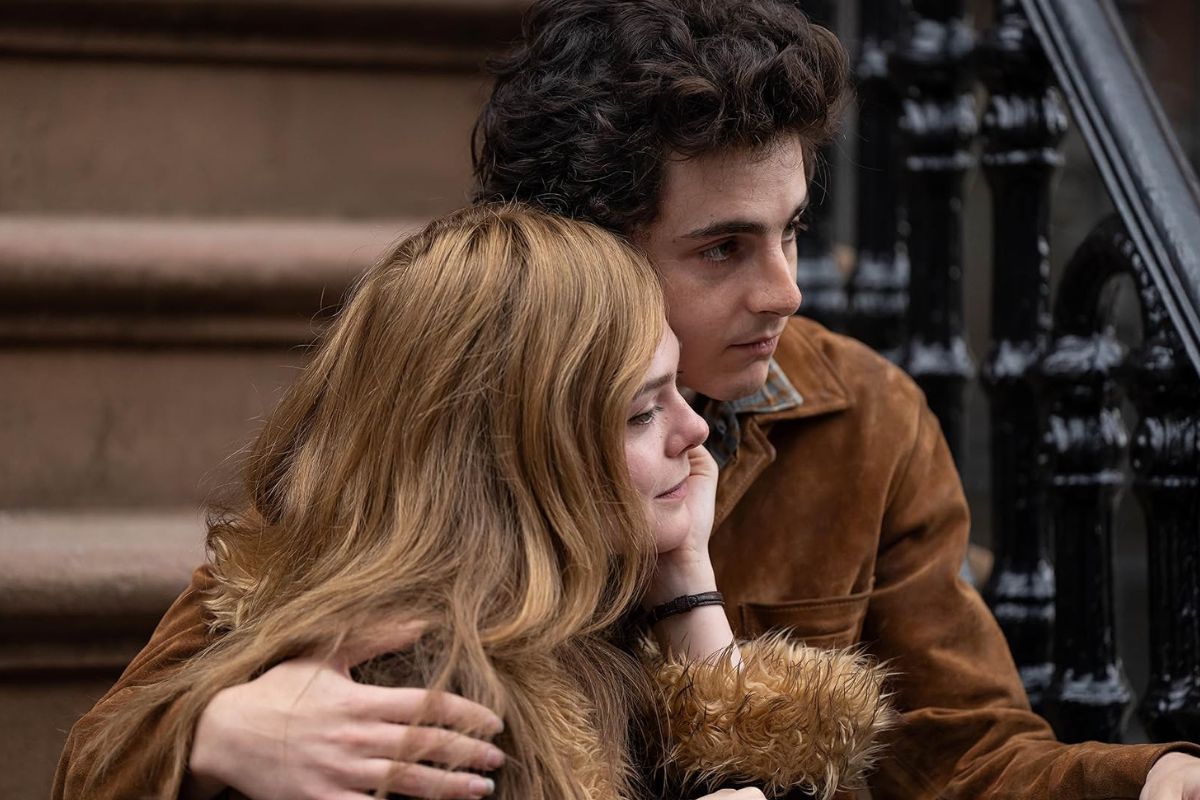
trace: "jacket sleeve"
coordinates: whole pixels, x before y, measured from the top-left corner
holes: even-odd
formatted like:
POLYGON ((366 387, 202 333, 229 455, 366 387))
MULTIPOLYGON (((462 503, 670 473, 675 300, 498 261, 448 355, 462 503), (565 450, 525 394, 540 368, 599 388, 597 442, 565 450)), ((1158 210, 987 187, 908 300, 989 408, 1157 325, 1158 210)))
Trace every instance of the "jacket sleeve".
POLYGON ((764 636, 741 644, 742 665, 734 666, 728 657, 699 663, 678 657, 654 658, 649 662, 665 717, 666 749, 663 762, 674 781, 684 786, 750 782, 773 796, 795 788, 826 799, 836 791, 860 787, 875 758, 877 735, 889 725, 893 715, 883 696, 884 671, 855 653, 817 649, 790 642, 784 634, 764 636))
MULTIPOLYGON (((76 755, 82 744, 89 741, 97 722, 107 713, 124 702, 132 689, 161 679, 183 662, 201 651, 210 642, 207 623, 201 601, 212 579, 205 566, 194 571, 190 585, 174 602, 158 625, 148 643, 131 662, 113 687, 71 728, 55 776, 51 800, 130 800, 134 798, 177 797, 181 786, 164 777, 160 765, 152 763, 136 749, 120 753, 100 780, 90 780, 93 761, 76 755)), ((169 706, 138 735, 140 739, 153 740, 166 725, 173 710, 169 706)))
POLYGON ((875 573, 876 580, 862 639, 895 674, 889 684, 902 720, 887 736, 887 756, 871 783, 874 800, 929 798, 975 798, 1053 797, 1057 800, 1137 798, 1152 762, 1169 750, 1199 751, 1194 745, 1108 745, 1093 742, 1075 745, 1058 744, 1048 724, 1030 709, 1003 634, 977 592, 958 577, 968 538, 969 518, 958 475, 938 423, 924 403, 918 403, 920 417, 910 451, 894 483, 884 521, 875 573))

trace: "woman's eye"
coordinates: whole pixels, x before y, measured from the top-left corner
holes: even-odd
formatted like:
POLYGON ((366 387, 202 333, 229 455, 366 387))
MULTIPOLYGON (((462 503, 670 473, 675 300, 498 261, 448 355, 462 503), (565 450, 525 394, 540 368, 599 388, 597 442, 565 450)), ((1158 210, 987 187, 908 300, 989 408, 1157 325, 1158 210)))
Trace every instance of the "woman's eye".
POLYGON ((703 259, 714 262, 721 262, 729 259, 737 252, 737 241, 731 239, 719 243, 700 252, 700 255, 703 259))
POLYGON ((628 420, 629 424, 643 426, 650 424, 662 409, 662 406, 656 406, 650 410, 643 412, 632 417, 628 420))

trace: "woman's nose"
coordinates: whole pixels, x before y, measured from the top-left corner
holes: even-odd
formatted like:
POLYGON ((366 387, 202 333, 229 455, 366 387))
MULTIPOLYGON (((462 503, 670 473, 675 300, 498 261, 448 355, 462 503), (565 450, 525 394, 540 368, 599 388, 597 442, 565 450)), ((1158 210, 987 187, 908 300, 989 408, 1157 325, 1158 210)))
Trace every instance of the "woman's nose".
POLYGON ((686 402, 681 402, 682 410, 679 418, 678 427, 672 438, 676 444, 671 455, 679 455, 696 446, 703 444, 708 437, 709 431, 708 425, 703 418, 690 407, 686 402))

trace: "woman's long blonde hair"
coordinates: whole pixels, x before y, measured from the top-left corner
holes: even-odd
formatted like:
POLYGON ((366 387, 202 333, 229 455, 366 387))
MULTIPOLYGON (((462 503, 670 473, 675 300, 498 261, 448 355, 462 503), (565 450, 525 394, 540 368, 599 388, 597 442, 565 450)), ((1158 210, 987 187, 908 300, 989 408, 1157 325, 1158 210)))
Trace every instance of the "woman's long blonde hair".
POLYGON ((212 645, 159 684, 139 688, 88 740, 97 750, 95 780, 123 747, 162 748, 166 782, 183 775, 193 725, 216 691, 248 680, 282 660, 305 653, 330 652, 358 630, 419 620, 428 632, 406 661, 407 678, 462 694, 497 711, 507 723, 501 743, 510 757, 497 782, 497 796, 527 800, 631 795, 635 788, 626 748, 638 666, 611 637, 644 588, 653 560, 653 540, 626 469, 622 436, 629 408, 664 328, 664 303, 651 265, 627 245, 593 226, 513 206, 469 208, 436 221, 398 245, 363 277, 309 362, 268 420, 247 459, 244 504, 210 523, 208 542, 217 591, 205 601, 218 637, 212 645), (173 703, 169 735, 152 743, 138 738, 138 727, 173 703))

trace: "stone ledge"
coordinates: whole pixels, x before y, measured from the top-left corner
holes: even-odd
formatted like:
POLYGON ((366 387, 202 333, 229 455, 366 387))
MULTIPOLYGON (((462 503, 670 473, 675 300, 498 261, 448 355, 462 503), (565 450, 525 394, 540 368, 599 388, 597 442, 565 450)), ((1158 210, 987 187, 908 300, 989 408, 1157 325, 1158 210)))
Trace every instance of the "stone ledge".
POLYGON ((190 511, 98 511, 78 512, 0 512, 0 590, 0 674, 46 670, 109 670, 122 667, 141 645, 173 599, 187 585, 191 571, 204 560, 204 525, 201 513, 190 511))
POLYGON ((478 72, 485 58, 519 35, 520 17, 529 0, 153 0, 9 0, 0 29, 0 53, 27 57, 67 59, 84 58, 236 65, 478 72))
POLYGON ((388 243, 423 224, 420 220, 331 221, 327 220, 194 220, 9 216, 0 220, 0 341, 35 346, 64 343, 215 344, 298 344, 312 339, 314 321, 333 309, 354 277, 373 262, 388 243))

